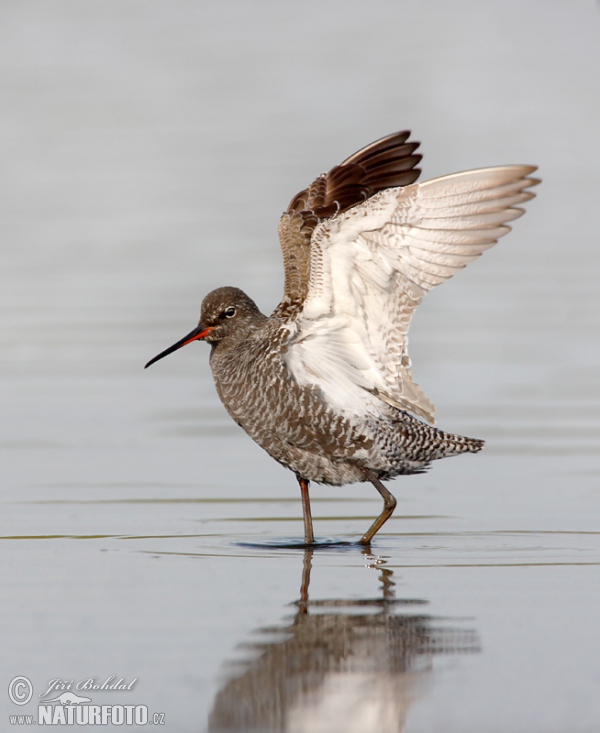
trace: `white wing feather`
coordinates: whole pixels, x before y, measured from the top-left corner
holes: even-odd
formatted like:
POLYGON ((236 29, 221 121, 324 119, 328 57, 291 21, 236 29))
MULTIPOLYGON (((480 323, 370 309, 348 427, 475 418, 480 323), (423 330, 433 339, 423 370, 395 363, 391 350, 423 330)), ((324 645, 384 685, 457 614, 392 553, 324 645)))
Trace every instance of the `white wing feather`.
POLYGON ((446 280, 511 230, 506 224, 525 213, 514 206, 532 198, 534 194, 525 190, 539 181, 526 177, 536 170, 533 166, 515 165, 467 171, 404 187, 387 189, 340 215, 322 222, 313 233, 311 241, 311 270, 308 294, 302 312, 290 327, 292 332, 285 360, 295 379, 302 384, 317 385, 331 404, 346 414, 376 414, 381 399, 397 407, 411 411, 433 422, 434 406, 412 379, 407 348, 407 334, 413 311, 432 287, 446 280))

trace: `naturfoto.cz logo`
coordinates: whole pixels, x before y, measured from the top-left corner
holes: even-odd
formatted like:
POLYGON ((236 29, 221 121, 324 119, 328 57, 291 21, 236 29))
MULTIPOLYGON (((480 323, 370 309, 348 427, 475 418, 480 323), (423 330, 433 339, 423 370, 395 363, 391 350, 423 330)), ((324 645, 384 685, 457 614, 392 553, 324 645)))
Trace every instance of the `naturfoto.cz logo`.
MULTIPOLYGON (((117 681, 115 675, 100 683, 94 677, 76 683, 72 680, 52 679, 48 684, 44 692, 40 693, 36 715, 27 714, 9 715, 9 724, 14 725, 134 725, 138 726, 153 725, 163 725, 165 721, 164 713, 150 713, 146 705, 103 705, 93 704, 90 697, 78 694, 72 690, 130 691, 138 678, 129 683, 122 678, 117 681), (54 692, 54 698, 46 697, 54 692)), ((21 706, 27 704, 33 697, 33 686, 30 680, 23 676, 17 676, 9 683, 8 690, 9 699, 15 704, 21 706)))

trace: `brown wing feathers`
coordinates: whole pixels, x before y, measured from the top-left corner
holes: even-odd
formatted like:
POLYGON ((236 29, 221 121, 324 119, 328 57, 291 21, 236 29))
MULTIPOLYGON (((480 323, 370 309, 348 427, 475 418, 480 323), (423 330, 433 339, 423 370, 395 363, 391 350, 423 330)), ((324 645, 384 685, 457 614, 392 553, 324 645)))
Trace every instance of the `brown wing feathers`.
POLYGON ((419 146, 418 142, 406 142, 411 132, 405 132, 395 133, 364 148, 327 173, 320 176, 306 189, 297 194, 288 206, 288 212, 312 211, 319 219, 327 218, 337 213, 342 212, 365 200, 381 190, 391 187, 409 185, 418 179, 421 170, 415 168, 423 156, 414 153, 419 146))
POLYGON ((320 176, 308 187, 294 197, 279 223, 279 236, 284 260, 285 278, 285 297, 276 311, 289 314, 289 310, 302 304, 306 296, 308 287, 310 258, 310 241, 312 232, 320 221, 340 213, 369 198, 380 190, 392 187, 410 185, 418 179, 420 171, 416 166, 423 156, 415 152, 420 143, 407 141, 410 135, 408 130, 387 136, 358 151, 343 162, 320 176))
POLYGON ((307 294, 310 271, 310 243, 312 232, 319 222, 318 218, 310 212, 287 212, 282 215, 279 224, 278 231, 283 260, 285 277, 284 290, 284 297, 275 312, 281 316, 287 317, 303 303, 307 294))

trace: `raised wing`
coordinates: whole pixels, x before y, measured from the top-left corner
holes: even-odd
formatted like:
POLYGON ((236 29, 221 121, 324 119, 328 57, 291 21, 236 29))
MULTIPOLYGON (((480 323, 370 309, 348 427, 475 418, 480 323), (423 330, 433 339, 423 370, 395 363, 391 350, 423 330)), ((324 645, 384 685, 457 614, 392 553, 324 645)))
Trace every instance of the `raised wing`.
POLYGON ((320 222, 336 214, 344 212, 357 204, 365 201, 378 192, 391 187, 404 186, 415 183, 421 171, 415 167, 423 156, 414 153, 419 146, 419 142, 407 142, 411 132, 403 131, 387 136, 362 149, 327 173, 321 175, 307 188, 296 195, 281 218, 278 229, 284 263, 285 277, 284 297, 277 311, 282 314, 302 304, 307 294, 310 270, 310 244, 312 233, 320 222))
POLYGON ((525 212, 516 206, 535 196, 528 189, 540 181, 529 177, 537 168, 530 166, 512 165, 463 172, 404 187, 385 190, 340 215, 323 222, 314 230, 311 241, 310 278, 308 292, 302 311, 290 325, 292 332, 286 359, 292 374, 301 384, 318 384, 326 399, 342 411, 355 412, 376 411, 378 398, 434 422, 434 406, 412 379, 407 348, 407 334, 413 311, 431 288, 446 280, 511 230, 507 224, 525 212))

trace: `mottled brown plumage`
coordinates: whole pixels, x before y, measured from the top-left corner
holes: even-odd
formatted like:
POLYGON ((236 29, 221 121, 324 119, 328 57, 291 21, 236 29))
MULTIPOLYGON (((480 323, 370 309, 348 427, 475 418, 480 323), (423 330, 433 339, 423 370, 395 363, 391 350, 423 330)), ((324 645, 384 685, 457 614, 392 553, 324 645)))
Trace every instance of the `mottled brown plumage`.
POLYGON ((409 413, 433 420, 433 405, 411 379, 406 336, 412 313, 427 291, 467 264, 509 230, 505 223, 524 213, 513 206, 533 197, 526 189, 538 182, 526 176, 536 169, 530 166, 508 166, 471 171, 417 184, 418 143, 408 142, 409 132, 393 134, 359 151, 294 197, 278 224, 285 269, 284 298, 268 319, 245 293, 234 287, 219 288, 203 299, 199 327, 149 362, 147 366, 193 340, 204 340, 211 344, 210 364, 219 397, 232 418, 273 458, 296 474, 302 493, 306 544, 314 542, 308 495, 309 480, 331 485, 370 481, 384 498, 384 510, 360 540, 366 545, 392 513, 396 502, 381 482, 399 475, 423 472, 434 459, 482 449, 483 441, 439 431, 409 413))

